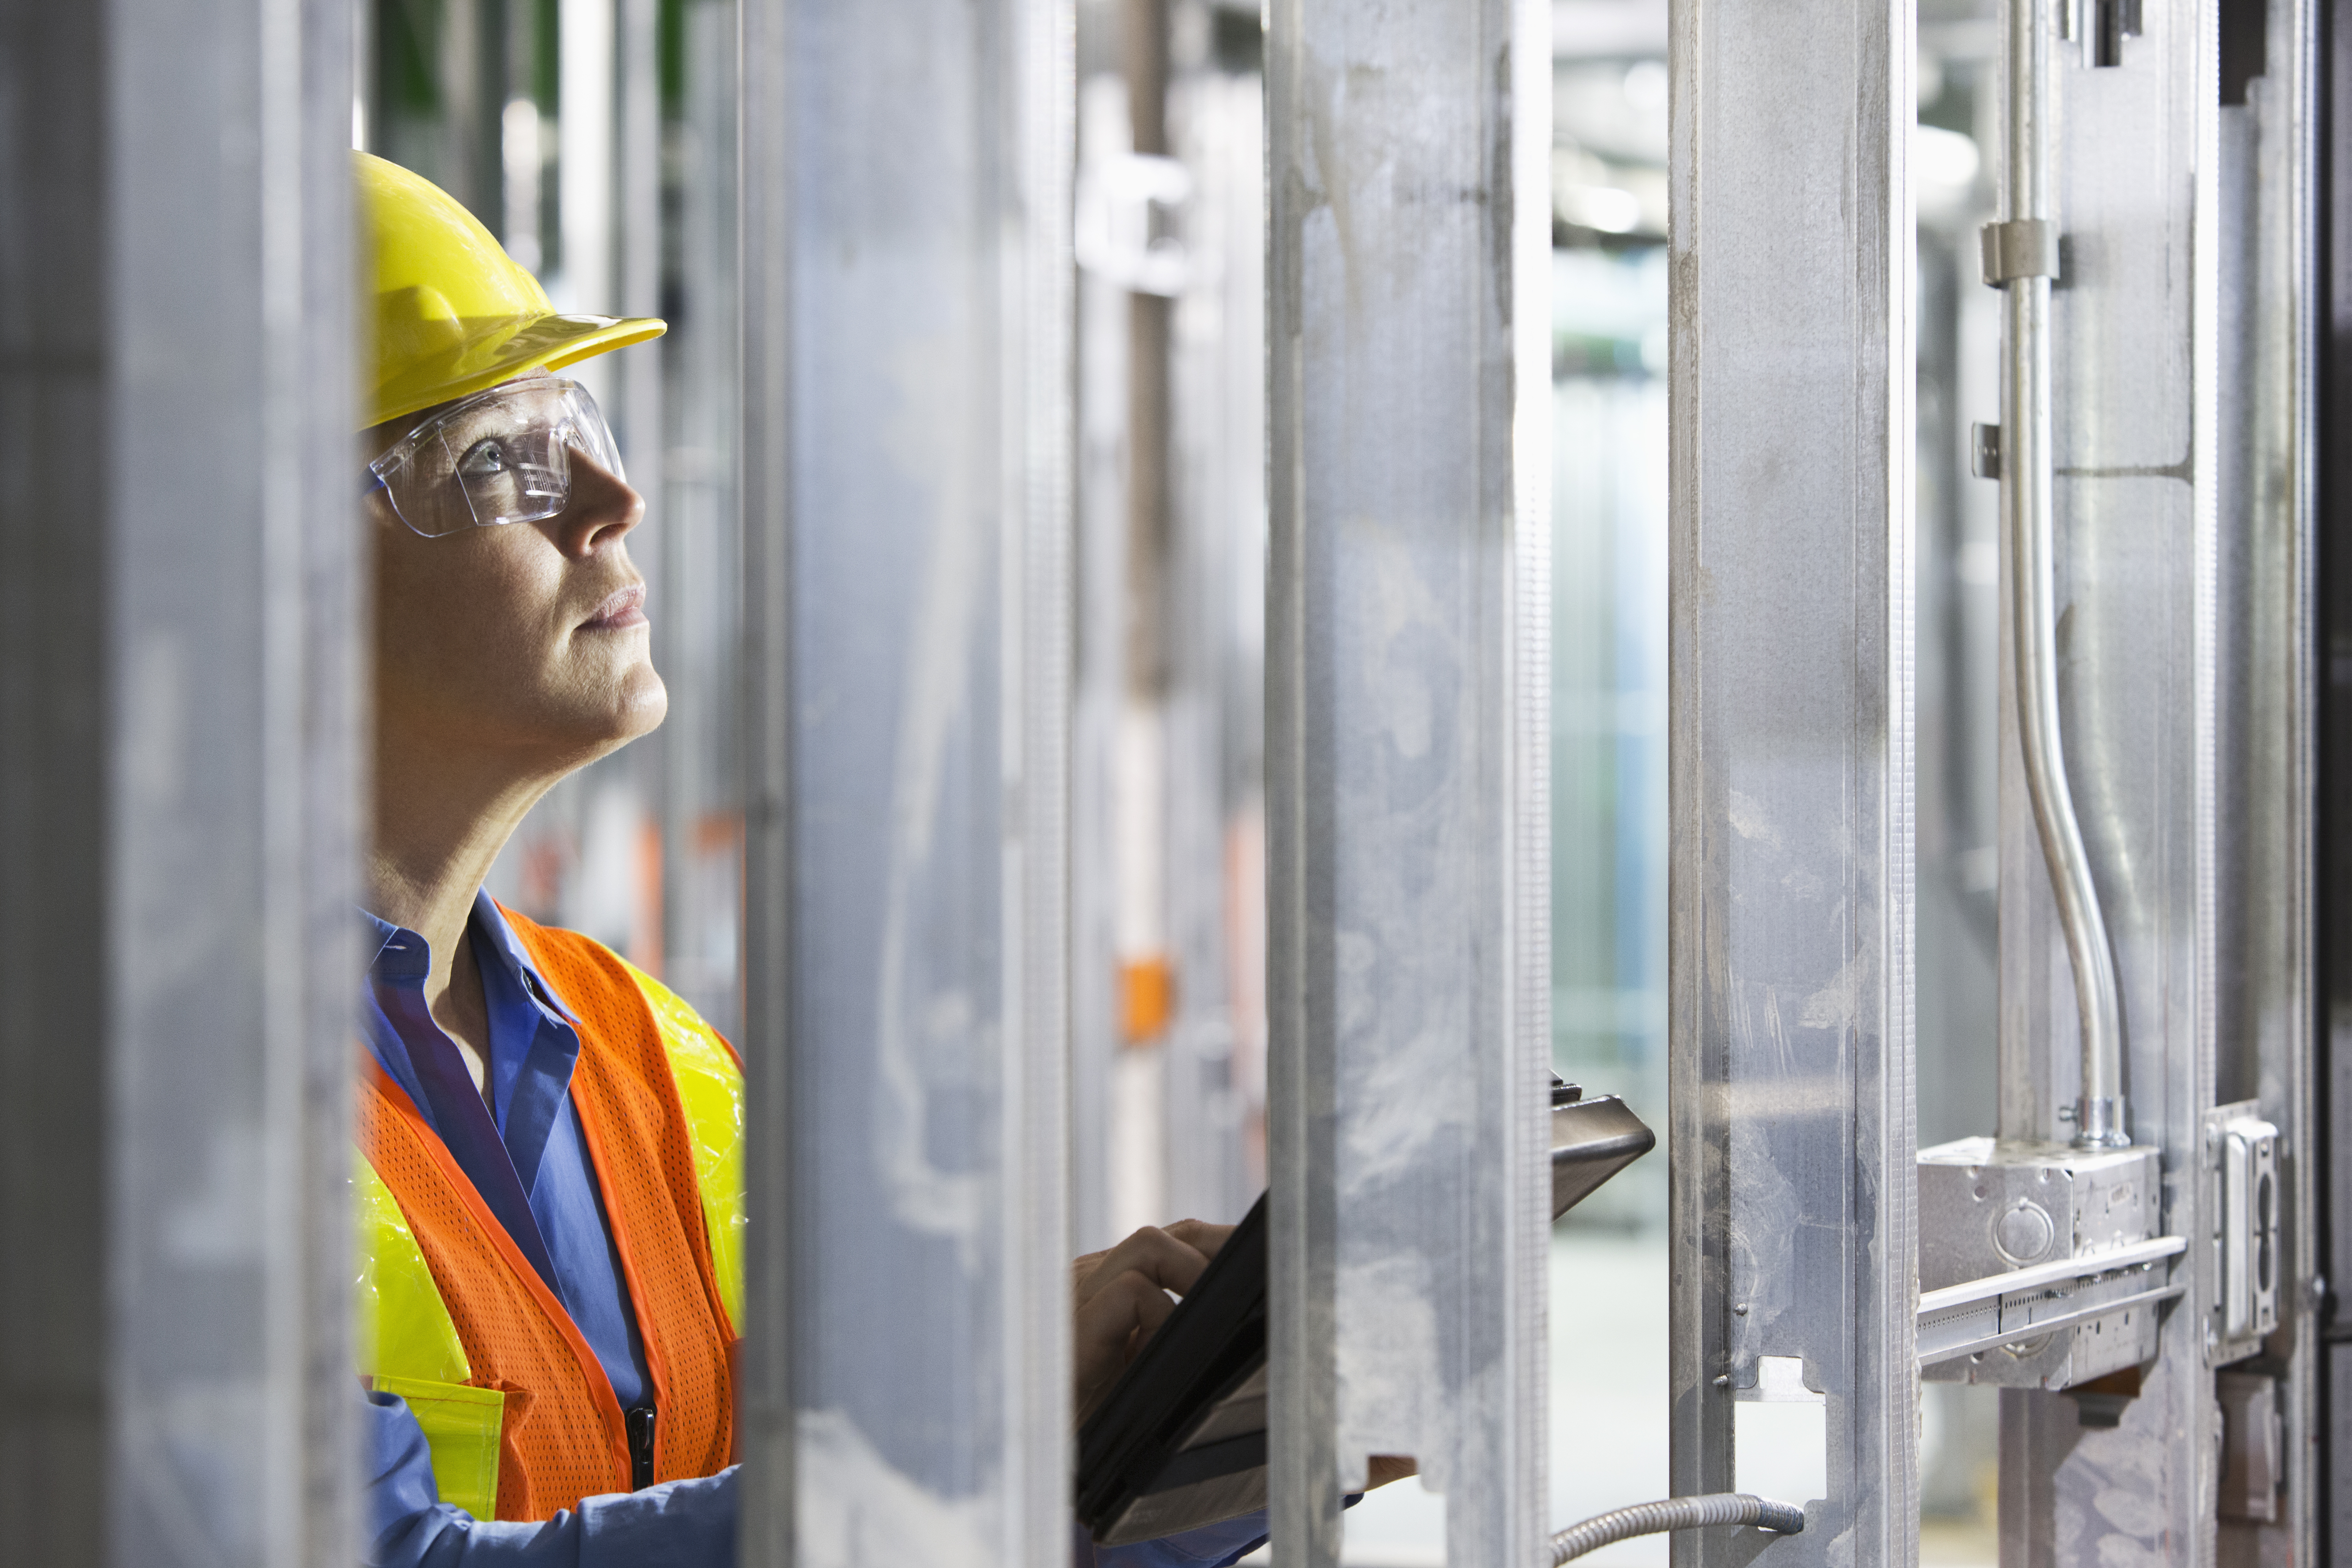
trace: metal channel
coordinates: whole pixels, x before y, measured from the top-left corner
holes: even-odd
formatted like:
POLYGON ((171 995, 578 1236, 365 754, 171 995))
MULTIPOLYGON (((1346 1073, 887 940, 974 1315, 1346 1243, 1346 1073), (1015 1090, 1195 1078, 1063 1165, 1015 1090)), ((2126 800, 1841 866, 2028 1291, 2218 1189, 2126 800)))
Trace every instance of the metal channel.
POLYGON ((1276 0, 1267 29, 1269 549, 1267 711, 1273 1536, 1276 1559, 1307 1568, 1339 1561, 1341 1493, 1361 1484, 1370 1455, 1411 1454, 1446 1504, 1448 1562, 1525 1565, 1546 1561, 1543 1343, 1545 1039, 1542 908, 1547 862, 1528 748, 1539 746, 1548 662, 1537 596, 1549 408, 1549 8, 1518 0, 1371 8, 1338 0, 1276 0))
MULTIPOLYGON (((2124 1064, 2135 1136, 2165 1152, 2165 1232, 2202 1238, 2194 1168, 2203 1112, 2213 1097, 2216 728, 2215 306, 2217 235, 2213 11, 2197 0, 2144 0, 2141 35, 2124 39, 2118 65, 2095 67, 2063 50, 2049 64, 2047 210, 2060 226, 2063 279, 2050 298, 2053 607, 2059 631, 2058 698, 2069 770, 2120 985, 2124 1064)), ((2218 1434, 2202 1341, 2208 1284, 2192 1267, 2188 1299, 2162 1312, 2157 1354, 2113 1427, 2083 1426, 2075 1401, 2033 1390, 2003 1391, 2000 1507, 2003 1563, 2012 1568, 2107 1559, 2186 1564, 2210 1561, 2218 1434)), ((2065 1109, 2087 1094, 2078 1005, 2067 972, 2063 928, 2037 845, 2013 666, 2003 671, 2000 804, 2000 1136, 2049 1142, 2070 1136, 2065 1109)))
POLYGON ((1066 0, 926 1, 881 8, 834 0, 748 0, 743 8, 742 268, 749 767, 747 887, 753 1222, 743 1563, 822 1568, 925 1562, 1027 1567, 1068 1552, 1065 807, 1068 647, 1070 10, 1066 0))
MULTIPOLYGON (((2278 1328, 2261 1346, 2284 1421, 2284 1490, 2268 1521, 2225 1519, 2218 1528, 2217 1562, 2319 1562, 2318 1519, 2326 1500, 2315 1445, 2323 1357, 2316 1240, 2312 982, 2314 972, 2314 716, 2315 474, 2318 450, 2313 412, 2315 128, 2312 74, 2317 7, 2305 0, 2276 0, 2227 17, 2220 54, 2216 494, 2216 712, 2210 815, 2213 891, 2213 1096, 2221 1103, 2252 1100, 2282 1134, 2278 1328)), ((2228 1345, 2220 1280, 2206 1279, 2208 1361, 2235 1360, 2248 1346, 2228 1345)))
POLYGON ((346 1342, 349 1011, 358 972, 353 926, 361 565, 351 475, 350 7, 290 0, 247 5, 0 5, 0 1534, 10 1560, 58 1565, 310 1564, 355 1556, 356 1400, 346 1342))
MULTIPOLYGON (((2315 907, 2313 1125, 2301 1165, 2313 1171, 2316 1267, 2328 1282, 2315 1292, 2318 1401, 2309 1438, 2319 1548, 2310 1560, 2336 1568, 2352 1561, 2352 1292, 2345 1284, 2352 1257, 2352 663, 2338 654, 2352 644, 2352 444, 2330 439, 2306 448, 2312 455, 2316 728, 2311 799, 2317 849, 2313 899, 2315 907)), ((2339 430, 2352 406, 2352 7, 2344 0, 2313 4, 2309 35, 2315 181, 2310 335, 2315 430, 2339 430)))
POLYGON ((2078 1147, 2122 1147, 2131 1143, 2122 1084, 2122 1019, 2114 958, 2067 773, 2059 713, 2057 609, 2054 601, 2051 437, 2050 297, 2057 261, 2049 166, 2052 59, 2055 31, 2052 0, 2010 0, 2004 14, 2006 140, 2004 187, 2006 219, 1987 231, 1989 263, 2010 235, 2039 238, 2042 256, 2019 259, 1988 277, 2004 287, 2000 496, 2011 595, 2010 613, 2018 736, 2027 790, 2074 976, 2081 1033, 2081 1087, 2072 1119, 2078 1147))
POLYGON ((1912 831, 1913 249, 1905 156, 1913 115, 1914 7, 1884 0, 1810 0, 1795 9, 1683 0, 1672 8, 1671 739, 1671 1490, 1684 1495, 1739 1490, 1737 1422, 1761 1411, 1760 1360, 1798 1359, 1804 1388, 1824 1396, 1826 1497, 1807 1500, 1807 1530, 1767 1543, 1705 1531, 1676 1536, 1677 1568, 1726 1563, 1909 1564, 1917 1555, 1912 831))

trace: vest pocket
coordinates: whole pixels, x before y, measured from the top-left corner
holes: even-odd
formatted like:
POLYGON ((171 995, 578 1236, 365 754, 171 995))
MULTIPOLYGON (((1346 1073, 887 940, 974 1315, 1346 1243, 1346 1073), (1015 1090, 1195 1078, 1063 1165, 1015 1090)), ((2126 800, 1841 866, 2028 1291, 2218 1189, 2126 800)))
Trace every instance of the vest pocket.
POLYGON ((379 1375, 372 1380, 375 1389, 404 1398, 417 1420, 427 1442, 440 1501, 461 1508, 478 1520, 496 1518, 500 1438, 506 1395, 501 1390, 379 1375))

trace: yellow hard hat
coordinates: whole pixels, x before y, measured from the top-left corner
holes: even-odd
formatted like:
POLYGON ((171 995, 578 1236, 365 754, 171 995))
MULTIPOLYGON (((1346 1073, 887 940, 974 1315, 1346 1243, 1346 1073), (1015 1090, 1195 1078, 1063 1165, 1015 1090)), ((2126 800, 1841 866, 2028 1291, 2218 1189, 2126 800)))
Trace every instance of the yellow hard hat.
POLYGON ((494 236, 459 203, 425 179, 383 159, 354 152, 355 175, 369 233, 374 305, 373 374, 362 389, 362 429, 487 389, 532 370, 553 369, 662 334, 667 325, 659 319, 557 314, 535 277, 508 256, 494 236))

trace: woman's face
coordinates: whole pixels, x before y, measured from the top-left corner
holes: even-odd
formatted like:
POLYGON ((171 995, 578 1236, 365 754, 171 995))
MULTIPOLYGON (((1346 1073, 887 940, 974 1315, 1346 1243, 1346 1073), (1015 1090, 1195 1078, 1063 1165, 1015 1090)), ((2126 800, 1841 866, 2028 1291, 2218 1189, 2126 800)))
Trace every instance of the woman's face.
MULTIPOLYGON (((572 768, 656 727, 667 711, 667 689, 652 665, 644 581, 630 559, 625 539, 644 516, 643 497, 575 446, 569 452, 570 497, 560 514, 541 521, 465 527, 431 538, 406 527, 380 488, 369 497, 375 554, 376 711, 380 747, 503 754, 522 770, 572 768)), ((362 441, 362 461, 386 449, 428 416, 429 411, 381 426, 362 441)), ((462 450, 467 434, 457 432, 448 444, 462 450)))

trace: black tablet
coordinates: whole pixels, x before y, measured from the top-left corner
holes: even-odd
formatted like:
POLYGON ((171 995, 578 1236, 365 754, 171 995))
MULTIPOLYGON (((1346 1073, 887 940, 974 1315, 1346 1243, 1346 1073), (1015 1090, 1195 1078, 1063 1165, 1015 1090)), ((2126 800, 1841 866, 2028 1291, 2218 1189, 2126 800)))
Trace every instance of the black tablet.
MULTIPOLYGON (((1266 1505, 1266 1202, 1262 1197, 1079 1431, 1075 1504, 1077 1517, 1099 1544, 1118 1545, 1158 1538, 1253 1511, 1266 1505)), ((1555 1219, 1655 1145, 1655 1134, 1615 1096, 1582 1097, 1576 1086, 1556 1082, 1552 1092, 1552 1182, 1555 1219)))

